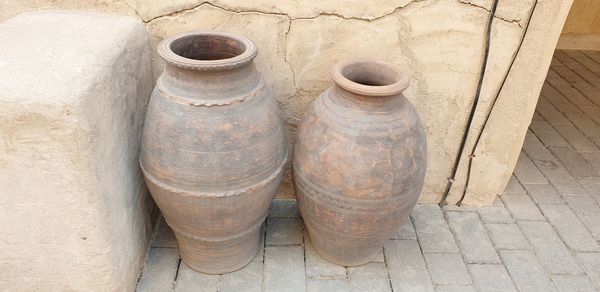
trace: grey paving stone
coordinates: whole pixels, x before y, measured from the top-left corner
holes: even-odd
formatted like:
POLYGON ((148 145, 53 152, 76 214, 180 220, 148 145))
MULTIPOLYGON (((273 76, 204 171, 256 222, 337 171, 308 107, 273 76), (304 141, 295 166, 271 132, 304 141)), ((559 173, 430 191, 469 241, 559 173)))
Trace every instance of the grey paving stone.
POLYGON ((385 262, 383 251, 383 248, 382 248, 379 253, 374 257, 376 258, 371 259, 369 262, 381 263, 385 262))
POLYGON ((499 249, 518 250, 531 249, 529 244, 522 232, 520 228, 515 224, 502 224, 490 223, 485 225, 488 231, 488 233, 496 249, 501 250, 499 249))
POLYGON ((550 152, 539 140, 530 130, 526 134, 523 146, 523 150, 532 161, 538 160, 545 161, 556 161, 556 159, 550 152))
MULTIPOLYGON (((567 112, 568 113, 575 114, 581 113, 581 110, 576 106, 567 100, 563 98, 559 101, 553 101, 549 100, 555 107, 558 110, 566 117, 567 112)), ((573 124, 572 120, 568 119, 571 124, 573 124)))
POLYGON ((304 253, 302 246, 267 246, 265 249, 264 274, 264 287, 265 291, 289 292, 306 291, 306 286, 305 276, 304 253))
POLYGON ((600 137, 587 137, 593 142, 594 142, 595 145, 600 148, 600 137))
POLYGON ((477 207, 473 206, 461 205, 463 206, 453 205, 446 205, 442 207, 443 212, 451 211, 458 212, 475 212, 477 209, 477 207))
MULTIPOLYGON (((220 292, 258 292, 262 291, 264 264, 264 240, 261 243, 261 248, 256 256, 248 265, 237 271, 221 275, 220 292)), ((263 233, 265 231, 263 227, 263 233)), ((263 234, 264 239, 264 233, 263 234)))
POLYGON ((477 210, 483 223, 510 223, 514 222, 508 211, 505 207, 486 206, 477 208, 477 210))
POLYGON ((467 263, 501 263, 500 259, 493 246, 481 222, 478 214, 474 212, 446 212, 446 217, 449 225, 454 234, 464 258, 467 263))
POLYGON ((508 194, 500 196, 506 207, 511 214, 514 219, 519 220, 545 220, 545 219, 535 204, 529 196, 523 195, 513 195, 508 194))
POLYGON ((433 204, 417 204, 413 210, 411 215, 418 239, 423 253, 456 253, 459 251, 454 239, 439 207, 433 204))
POLYGON ((538 138, 546 147, 557 146, 567 146, 569 145, 565 139, 548 123, 544 121, 531 121, 530 128, 533 132, 538 138))
POLYGON ((177 274, 177 278, 175 281, 174 292, 189 292, 204 291, 208 292, 212 291, 216 292, 218 289, 220 275, 212 275, 200 273, 195 271, 189 267, 182 261, 179 267, 179 270, 177 274))
POLYGON ((269 217, 285 217, 289 218, 300 217, 300 213, 297 204, 296 200, 292 199, 275 199, 272 203, 271 208, 269 212, 269 217))
POLYGON ((591 71, 593 72, 600 73, 600 62, 594 61, 593 57, 598 55, 596 51, 565 50, 565 51, 567 54, 575 59, 580 63, 591 71))
POLYGON ((460 254, 425 254, 424 257, 433 283, 437 285, 468 285, 472 283, 464 262, 460 254))
POLYGON ((142 275, 139 281, 136 291, 139 292, 155 292, 172 291, 173 285, 179 264, 179 254, 177 249, 173 248, 150 248, 143 270, 142 275))
POLYGON ((536 110, 539 114, 542 117, 550 124, 555 127, 558 126, 571 125, 571 122, 550 103, 546 101, 546 102, 538 103, 536 110))
POLYGON ((540 208, 548 220, 555 228, 562 239, 567 245, 570 248, 577 251, 585 251, 589 252, 594 251, 600 251, 600 246, 596 240, 591 235, 584 225, 570 208, 565 205, 540 205, 540 208))
POLYGON ((567 141, 575 150, 579 152, 598 151, 598 147, 591 141, 582 133, 578 129, 572 125, 566 126, 553 126, 559 134, 564 137, 567 141))
MULTIPOLYGON (((562 94, 560 93, 555 89, 547 82, 545 82, 542 88, 541 94, 544 98, 547 101, 554 105, 559 102, 565 102, 566 100, 562 94)), ((561 110, 563 108, 557 107, 557 109, 561 110)), ((550 75, 551 76, 557 76, 556 74, 550 75)))
POLYGON ((517 291, 506 269, 503 265, 491 264, 471 264, 467 266, 475 286, 479 292, 504 292, 517 291))
POLYGON ((600 173, 600 152, 588 152, 584 153, 581 153, 581 154, 588 163, 595 169, 596 173, 600 173))
POLYGON ((268 218, 267 225, 266 244, 270 246, 280 245, 284 245, 303 244, 303 224, 300 218, 279 218, 273 217, 275 218, 268 218))
POLYGON ((504 207, 504 204, 500 198, 499 194, 495 199, 492 205, 494 207, 504 207))
POLYGON ((348 283, 346 279, 307 279, 307 292, 342 292, 351 291, 349 287, 348 283))
POLYGON ((594 238, 598 241, 600 241, 600 206, 592 197, 580 196, 565 196, 564 198, 568 205, 579 218, 591 233, 594 238))
POLYGON ((590 276, 591 280, 595 283, 596 287, 600 287, 600 253, 577 253, 577 257, 579 261, 582 265, 586 271, 588 276, 590 276))
POLYGON ((586 193, 594 197, 598 200, 600 200, 600 178, 579 178, 578 181, 583 188, 585 189, 586 193))
POLYGON ((438 292, 476 292, 475 288, 471 285, 443 285, 441 286, 435 286, 435 291, 438 292))
POLYGON ((258 292, 262 291, 263 275, 263 267, 262 256, 259 260, 255 259, 242 269, 231 273, 223 274, 221 277, 221 285, 219 291, 224 292, 258 292))
POLYGON ((535 163, 539 170, 547 177, 550 182, 557 190, 561 194, 580 194, 585 193, 583 189, 564 167, 557 162, 553 161, 537 161, 536 159, 535 163))
POLYGON ((580 111, 571 111, 563 113, 579 130, 589 137, 600 137, 600 127, 588 116, 584 113, 580 111))
POLYGON ((305 238, 305 246, 306 276, 312 278, 346 278, 346 268, 332 263, 324 259, 317 253, 312 244, 308 235, 305 238))
MULTIPOLYGON (((559 81, 561 82, 553 83, 553 81, 549 81, 565 98, 574 104, 579 106, 584 105, 589 105, 594 104, 571 85, 567 80, 563 79, 559 81)), ((581 78, 571 71, 567 69, 563 66, 557 67, 553 70, 560 70, 561 76, 568 72, 571 73, 571 76, 577 76, 581 81, 581 78)), ((566 78, 569 76, 564 76, 562 77, 566 78)))
POLYGON ((509 274, 520 291, 526 291, 531 292, 538 291, 542 292, 557 291, 550 278, 532 251, 518 250, 501 250, 499 252, 509 274))
POLYGON ((418 292, 433 291, 433 286, 417 241, 413 240, 391 240, 386 243, 384 248, 388 271, 392 285, 393 291, 397 292, 402 291, 413 291, 418 292))
POLYGON ((167 247, 176 248, 178 247, 177 242, 172 230, 167 224, 163 217, 160 217, 158 225, 153 237, 151 245, 153 247, 167 247))
POLYGON ((514 175, 511 175, 511 176, 507 185, 503 193, 520 194, 524 194, 526 193, 524 189, 514 175))
POLYGON ((525 153, 521 152, 514 170, 514 174, 517 178, 522 184, 543 184, 548 182, 543 175, 534 164, 526 155, 525 153))
POLYGON ((559 291, 564 292, 591 292, 598 291, 594 287, 592 282, 587 275, 552 275, 552 279, 558 288, 559 291))
POLYGON ((538 204, 565 204, 561 197, 553 186, 549 184, 530 184, 524 186, 527 191, 532 199, 538 204))
POLYGON ((559 237, 548 222, 538 221, 520 221, 518 224, 533 247, 535 253, 546 270, 552 274, 577 274, 582 273, 582 270, 559 237))
POLYGON ((384 263, 369 263, 365 265, 354 267, 348 267, 348 277, 350 285, 350 290, 358 292, 366 291, 381 292, 391 292, 391 289, 387 271, 384 263))
POLYGON ((592 177, 597 176, 597 172, 587 161, 582 155, 583 154, 578 153, 570 147, 549 147, 550 151, 557 157, 560 162, 567 170, 572 176, 577 177, 592 177))
POLYGON ((413 226, 411 218, 410 217, 406 219, 406 221, 401 226, 401 227, 396 229, 392 235, 391 239, 416 239, 416 233, 413 226))
POLYGON ((595 122, 598 123, 600 123, 600 107, 599 107, 595 105, 588 105, 584 106, 579 106, 580 109, 591 119, 595 122))

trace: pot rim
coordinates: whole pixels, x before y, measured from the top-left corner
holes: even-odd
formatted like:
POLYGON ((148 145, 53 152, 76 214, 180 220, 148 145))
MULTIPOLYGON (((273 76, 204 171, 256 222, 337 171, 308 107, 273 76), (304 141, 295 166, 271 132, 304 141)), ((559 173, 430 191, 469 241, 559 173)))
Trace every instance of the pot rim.
POLYGON ((239 34, 229 32, 202 30, 194 30, 175 34, 162 40, 157 47, 158 54, 168 63, 180 68, 197 70, 202 71, 211 71, 228 70, 242 66, 252 62, 257 55, 257 48, 251 40, 239 34), (176 54, 171 48, 172 43, 180 39, 191 36, 216 36, 231 39, 243 45, 245 49, 242 53, 230 58, 211 60, 202 60, 187 58, 176 54))
POLYGON ((388 96, 400 94, 409 86, 410 80, 409 76, 396 65, 376 59, 366 58, 353 58, 340 61, 332 68, 331 77, 336 85, 350 92, 361 95, 370 96, 388 96), (363 64, 365 63, 382 67, 395 74, 393 83, 382 85, 368 85, 359 83, 348 78, 343 74, 343 70, 348 67, 363 64))

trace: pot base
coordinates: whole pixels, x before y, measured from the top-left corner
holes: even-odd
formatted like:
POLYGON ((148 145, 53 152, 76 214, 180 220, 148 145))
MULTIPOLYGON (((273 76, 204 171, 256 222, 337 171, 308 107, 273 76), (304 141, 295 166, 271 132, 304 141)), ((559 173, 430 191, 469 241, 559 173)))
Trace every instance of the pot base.
MULTIPOLYGON (((382 247, 364 248, 359 250, 355 249, 350 250, 344 249, 352 246, 342 246, 338 243, 334 242, 328 242, 325 240, 318 237, 317 235, 310 232, 310 228, 307 227, 308 234, 315 250, 322 258, 337 265, 349 267, 350 266, 360 266, 368 263, 372 261, 376 258, 382 247)), ((339 239, 343 241, 354 241, 347 238, 343 239, 339 239)))
POLYGON ((257 254, 261 245, 261 228, 257 228, 256 230, 239 237, 223 241, 216 241, 212 242, 199 240, 174 232, 177 238, 182 261, 192 269, 199 272, 209 274, 221 274, 233 272, 242 268, 251 262, 257 254))

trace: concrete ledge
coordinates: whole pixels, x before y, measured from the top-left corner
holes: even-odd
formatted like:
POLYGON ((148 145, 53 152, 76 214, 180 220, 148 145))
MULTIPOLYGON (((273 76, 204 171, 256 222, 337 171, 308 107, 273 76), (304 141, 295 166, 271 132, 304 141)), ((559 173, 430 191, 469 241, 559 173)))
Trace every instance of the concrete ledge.
POLYGON ((85 12, 46 11, 19 15, 0 24, 0 132, 0 272, 0 289, 10 291, 133 291, 152 233, 152 216, 153 204, 148 195, 138 167, 139 137, 147 100, 153 85, 150 72, 150 48, 144 26, 133 18, 85 12))

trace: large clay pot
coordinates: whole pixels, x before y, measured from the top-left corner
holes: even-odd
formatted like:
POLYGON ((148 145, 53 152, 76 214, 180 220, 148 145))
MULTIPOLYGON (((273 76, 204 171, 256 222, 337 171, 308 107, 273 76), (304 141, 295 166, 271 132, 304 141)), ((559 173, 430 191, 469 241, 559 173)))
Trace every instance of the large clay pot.
POLYGON ((204 273, 217 274, 234 271, 248 264, 258 252, 261 228, 275 193, 280 183, 287 158, 287 145, 282 121, 277 104, 260 73, 256 69, 253 61, 257 53, 256 47, 249 39, 235 34, 218 32, 194 31, 176 35, 162 41, 158 47, 158 52, 166 64, 165 70, 158 80, 149 104, 143 132, 140 163, 151 194, 177 238, 182 259, 191 268, 204 273))
POLYGON ((335 86, 327 90, 313 102, 305 114, 299 128, 292 165, 294 187, 300 210, 314 247, 321 256, 336 264, 350 266, 365 264, 376 256, 393 231, 401 226, 414 206, 422 188, 426 166, 426 137, 420 120, 413 106, 402 94, 409 84, 409 76, 392 65, 381 61, 357 59, 341 62, 333 68, 332 76, 335 86))

